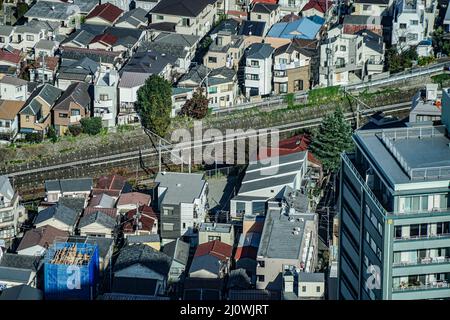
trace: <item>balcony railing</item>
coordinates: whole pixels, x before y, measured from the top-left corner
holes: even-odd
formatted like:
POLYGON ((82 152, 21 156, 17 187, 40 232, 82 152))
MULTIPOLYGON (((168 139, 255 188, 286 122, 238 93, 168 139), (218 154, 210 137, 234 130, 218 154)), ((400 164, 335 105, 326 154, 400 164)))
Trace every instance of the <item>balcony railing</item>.
POLYGON ((411 236, 397 237, 393 238, 397 241, 401 241, 420 240, 433 239, 448 238, 450 237, 450 233, 445 233, 441 234, 423 235, 411 236))
POLYGON ((443 257, 436 257, 420 258, 414 261, 405 261, 397 262, 393 263, 393 267, 401 267, 419 265, 424 265, 435 264, 446 263, 450 262, 450 258, 449 257, 445 257, 441 256, 443 257))
POLYGON ((394 215, 415 215, 424 214, 441 213, 445 213, 450 212, 450 208, 434 208, 431 210, 418 210, 403 212, 399 212, 391 213, 394 215))
POLYGON ((429 283, 409 284, 405 284, 398 287, 394 287, 393 290, 395 292, 421 290, 438 289, 443 288, 447 289, 450 288, 450 284, 446 281, 436 281, 434 282, 429 283))

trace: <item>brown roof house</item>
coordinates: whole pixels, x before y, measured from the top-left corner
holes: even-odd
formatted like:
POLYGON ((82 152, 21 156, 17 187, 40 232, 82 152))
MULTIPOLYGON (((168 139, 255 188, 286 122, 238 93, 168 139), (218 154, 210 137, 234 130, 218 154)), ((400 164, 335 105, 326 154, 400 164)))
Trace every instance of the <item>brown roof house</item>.
POLYGON ((143 193, 137 192, 129 192, 131 193, 126 193, 122 194, 119 198, 116 206, 118 210, 119 213, 124 213, 143 205, 145 205, 149 206, 151 202, 151 196, 143 193))
POLYGON ((17 249, 17 253, 23 255, 30 255, 39 256, 43 255, 48 247, 52 245, 54 241, 58 238, 66 238, 70 235, 68 232, 58 229, 50 225, 46 225, 35 229, 28 230, 25 234, 20 243, 17 249))
POLYGON ((231 261, 232 251, 233 247, 217 240, 207 242, 199 245, 196 250, 189 272, 189 277, 194 278, 208 278, 206 279, 223 278, 228 273, 231 261))
POLYGON ((89 84, 82 82, 76 82, 69 85, 69 86, 58 100, 52 111, 53 117, 53 124, 58 135, 63 135, 68 130, 69 126, 78 125, 81 119, 90 116, 91 99, 88 91, 89 87, 89 84))
POLYGON ((105 176, 101 176, 98 180, 94 189, 93 190, 93 196, 104 194, 108 195, 112 197, 117 200, 121 194, 123 192, 130 189, 128 184, 126 182, 126 178, 118 175, 109 175, 105 176))
POLYGON ((29 73, 30 81, 40 83, 45 82, 54 83, 56 72, 59 66, 59 58, 57 57, 45 56, 44 59, 40 58, 36 60, 33 64, 30 65, 29 69, 29 73))
POLYGON ((105 3, 96 6, 86 17, 85 22, 89 24, 106 25, 113 25, 122 15, 124 11, 114 5, 110 3, 105 3))
POLYGON ((158 217, 151 207, 147 205, 141 205, 138 210, 134 209, 127 212, 125 217, 125 221, 123 229, 124 235, 126 237, 130 235, 141 235, 158 234, 158 217))
POLYGON ((22 108, 25 102, 21 101, 5 100, 0 100, 0 140, 12 140, 17 134, 19 130, 19 112, 22 108))

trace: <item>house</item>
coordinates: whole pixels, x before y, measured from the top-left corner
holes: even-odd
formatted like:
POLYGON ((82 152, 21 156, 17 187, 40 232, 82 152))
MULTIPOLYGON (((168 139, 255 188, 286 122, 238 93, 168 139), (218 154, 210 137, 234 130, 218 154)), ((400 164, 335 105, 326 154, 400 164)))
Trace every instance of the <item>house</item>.
POLYGON ((292 39, 298 39, 311 40, 318 39, 322 26, 325 21, 320 19, 313 21, 311 17, 307 17, 291 22, 283 22, 275 23, 270 29, 267 34, 267 37, 279 38, 292 39))
POLYGON ((389 16, 392 12, 394 0, 356 0, 353 4, 354 10, 352 14, 358 15, 373 16, 389 16))
POLYGON ((175 117, 179 112, 183 106, 188 100, 192 98, 194 93, 197 90, 194 88, 189 88, 173 87, 172 90, 172 110, 171 117, 175 117))
POLYGON ((137 212, 135 208, 125 213, 123 228, 124 237, 127 237, 131 235, 141 235, 158 234, 158 216, 149 205, 142 205, 138 208, 137 212))
POLYGON ((272 26, 279 21, 280 17, 280 8, 278 4, 272 4, 259 2, 254 4, 250 12, 250 19, 248 20, 254 21, 265 22, 265 28, 263 34, 265 35, 272 26))
POLYGON ((112 197, 107 194, 103 193, 104 194, 93 194, 92 198, 91 198, 89 203, 89 207, 98 208, 113 208, 115 207, 116 199, 112 197))
MULTIPOLYGON (((69 62, 73 64, 86 58, 88 58, 98 64, 99 67, 100 64, 106 67, 113 68, 120 68, 124 62, 123 57, 123 53, 121 52, 98 50, 83 48, 77 48, 66 46, 62 46, 62 52, 61 56, 63 61, 67 61, 66 66, 68 66, 69 62)), ((91 82, 89 80, 83 82, 91 82)))
POLYGON ((59 239, 60 240, 69 236, 68 232, 56 228, 50 225, 44 226, 26 231, 17 249, 17 253, 21 255, 40 256, 44 255, 49 246, 51 246, 55 240, 59 239))
POLYGON ((44 30, 30 26, 26 25, 19 25, 15 27, 13 35, 13 40, 11 44, 13 48, 23 52, 31 53, 32 50, 41 39, 44 39, 45 35, 44 30))
MULTIPOLYGON (((260 232, 243 232, 240 236, 239 240, 234 257, 236 269, 243 269, 250 278, 251 283, 254 284, 256 283, 256 272, 257 260, 256 262, 258 248, 260 243, 262 228, 260 232)), ((263 220, 262 225, 265 224, 263 220)))
POLYGON ((137 192, 131 192, 127 193, 122 193, 118 199, 116 206, 118 210, 119 213, 125 213, 136 208, 144 205, 149 206, 151 202, 151 196, 143 193, 137 192))
POLYGON ((90 47, 89 46, 89 45, 96 35, 87 30, 79 29, 65 38, 61 45, 65 47, 86 48, 90 47))
POLYGON ((160 216, 161 234, 163 245, 176 239, 182 237, 193 246, 197 240, 197 235, 194 231, 200 223, 204 221, 207 209, 207 195, 208 185, 202 174, 173 173, 171 172, 159 172, 154 180, 157 185, 157 206, 160 216))
POLYGON ((203 59, 203 63, 207 68, 211 69, 215 69, 223 67, 238 69, 240 61, 244 54, 244 41, 243 36, 234 35, 229 32, 225 31, 220 31, 214 35, 213 41, 203 59))
POLYGON ((426 38, 429 30, 427 30, 428 22, 425 16, 425 8, 423 2, 419 0, 401 0, 396 3, 394 10, 394 15, 392 31, 392 39, 391 44, 396 46, 398 51, 401 52, 409 48, 418 44, 426 38))
POLYGON ((375 74, 383 73, 385 46, 382 36, 368 30, 361 30, 353 34, 346 34, 343 27, 337 27, 332 29, 328 33, 328 39, 320 46, 320 58, 319 79, 320 85, 345 85, 352 82, 364 80, 375 74))
POLYGON ((437 121, 441 120, 442 110, 442 96, 438 92, 438 84, 426 84, 425 88, 418 91, 413 98, 411 108, 409 115, 409 123, 420 123, 433 121, 437 121))
POLYGON ((100 4, 95 7, 85 18, 85 23, 89 24, 112 25, 121 17, 124 12, 123 10, 110 3, 106 2, 107 3, 100 4))
POLYGON ((13 141, 19 131, 19 112, 22 108, 25 102, 21 101, 5 100, 0 100, 0 140, 13 141))
POLYGON ((189 243, 184 242, 179 239, 171 242, 167 244, 163 247, 163 252, 167 255, 172 258, 172 262, 169 271, 168 282, 171 283, 177 282, 183 279, 184 274, 188 261, 190 248, 189 243))
POLYGON ((112 293, 136 294, 155 297, 164 295, 166 291, 168 276, 171 264, 171 258, 165 254, 143 244, 129 245, 122 248, 119 253, 114 268, 112 293))
POLYGON ((28 82, 19 78, 10 76, 5 74, 0 80, 0 99, 6 100, 25 101, 28 99, 28 82))
POLYGON ((232 246, 234 245, 234 228, 232 224, 218 223, 211 223, 205 222, 200 225, 199 231, 199 245, 208 242, 216 240, 229 245, 232 246))
POLYGON ((418 57, 434 57, 434 53, 433 44, 431 39, 424 39, 417 45, 416 50, 418 57))
POLYGON ((266 28, 265 26, 265 22, 261 21, 244 20, 240 25, 238 32, 238 35, 250 37, 253 36, 260 37, 264 37, 266 28))
POLYGON ((298 152, 291 154, 279 156, 276 164, 271 165, 267 160, 263 163, 259 161, 249 164, 237 195, 231 199, 230 206, 230 214, 232 219, 237 220, 242 220, 245 215, 256 216, 264 216, 266 211, 266 205, 268 200, 275 197, 281 197, 288 187, 299 191, 307 171, 307 156, 308 152, 298 152))
POLYGON ((217 240, 215 240, 198 245, 189 270, 189 278, 197 278, 216 279, 223 278, 229 271, 231 260, 232 251, 233 247, 217 240))
POLYGON ((308 1, 309 0, 278 0, 278 3, 280 7, 281 15, 289 14, 293 12, 297 13, 305 6, 308 1))
POLYGON ((325 0, 310 0, 302 7, 301 12, 302 17, 310 17, 317 16, 322 18, 326 18, 326 16, 330 17, 333 9, 334 4, 333 1, 325 0))
POLYGON ((152 10, 160 0, 134 0, 136 8, 141 8, 148 12, 152 10))
POLYGON ((54 203, 58 202, 61 197, 78 198, 84 199, 86 203, 90 195, 92 190, 93 183, 92 178, 76 178, 74 179, 48 180, 45 181, 45 189, 46 195, 45 200, 50 203, 54 203))
POLYGON ((58 23, 61 25, 58 29, 59 34, 67 35, 67 34, 71 33, 80 22, 82 17, 84 17, 90 13, 94 9, 99 2, 95 0, 75 0, 70 2, 48 1, 38 1, 25 13, 24 17, 28 19, 28 21, 36 20, 46 22, 58 23))
POLYGON ((109 69, 101 68, 98 76, 94 85, 94 117, 101 117, 103 127, 111 128, 116 126, 116 120, 118 113, 117 92, 117 88, 119 80, 119 76, 118 72, 114 69, 109 69))
POLYGON ((200 39, 198 36, 181 34, 168 32, 160 32, 151 42, 143 43, 139 49, 139 51, 146 51, 150 50, 168 54, 176 58, 176 61, 174 67, 176 73, 183 74, 189 70, 191 62, 194 58, 200 39))
POLYGON ((118 124, 125 124, 137 122, 139 121, 134 105, 137 99, 137 91, 151 75, 159 75, 172 83, 172 76, 173 66, 175 65, 177 58, 167 54, 154 51, 146 51, 144 52, 137 52, 124 67, 121 71, 120 76, 120 81, 118 85, 119 93, 119 107, 118 124))
POLYGON ((319 300, 324 299, 325 283, 325 278, 324 273, 302 272, 298 272, 295 270, 286 270, 283 274, 283 293, 282 291, 283 300, 319 300))
POLYGON ((18 71, 20 70, 22 64, 23 56, 23 55, 20 50, 16 49, 11 48, 13 47, 7 46, 9 47, 4 47, 0 49, 0 65, 9 67, 14 68, 18 71))
POLYGON ((126 12, 116 21, 115 26, 118 27, 124 28, 139 29, 148 25, 148 19, 147 15, 149 11, 138 7, 134 9, 126 12))
MULTIPOLYGON (((384 31, 389 31, 392 25, 392 20, 390 21, 390 25, 388 25, 390 17, 371 16, 363 15, 345 15, 342 25, 343 27, 343 32, 346 34, 354 34, 362 30, 368 30, 373 32, 381 36, 386 32, 384 31)), ((385 37, 390 39, 390 37, 385 37)))
POLYGON ((115 174, 111 175, 103 176, 99 177, 95 186, 92 192, 94 196, 97 195, 106 194, 112 197, 117 200, 121 194, 127 192, 131 191, 131 186, 126 182, 126 178, 115 174))
POLYGON ((33 287, 29 285, 21 284, 23 285, 18 285, 10 288, 2 289, 0 296, 0 300, 7 301, 16 301, 25 300, 29 301, 34 300, 43 300, 43 295, 42 291, 33 287))
POLYGON ((263 96, 271 94, 273 89, 272 84, 272 69, 273 65, 272 56, 274 49, 271 45, 263 43, 254 43, 247 50, 245 56, 246 61, 244 74, 245 80, 244 84, 245 90, 245 94, 247 97, 258 96, 263 96))
POLYGON ((12 186, 7 176, 2 175, 4 176, 0 176, 0 240, 4 240, 9 243, 9 241, 17 235, 19 231, 20 224, 27 220, 25 208, 19 204, 19 196, 12 186))
POLYGON ((52 110, 52 114, 53 124, 56 130, 57 135, 63 136, 68 130, 70 126, 79 125, 81 119, 90 116, 91 106, 91 98, 88 91, 89 89, 89 84, 82 82, 76 82, 69 85, 58 100, 52 110))
POLYGON ((2 48, 11 44, 13 40, 13 33, 15 28, 12 26, 7 25, 4 25, 0 26, 0 48, 2 48))
POLYGON ((148 234, 146 235, 128 235, 126 238, 126 242, 128 245, 143 244, 148 246, 158 251, 160 251, 161 247, 161 240, 159 235, 157 234, 148 234))
POLYGON ((263 289, 282 292, 283 282, 282 275, 285 270, 294 270, 298 269, 304 272, 314 272, 317 263, 318 245, 318 216, 314 213, 310 213, 307 203, 307 196, 298 192, 293 191, 284 195, 281 203, 277 201, 269 202, 263 230, 261 235, 261 239, 257 254, 256 283, 256 289, 263 289))
POLYGON ((46 56, 50 57, 54 57, 55 53, 59 46, 59 42, 54 40, 50 40, 42 39, 38 41, 34 47, 34 51, 35 59, 37 59, 40 57, 46 56))
POLYGON ((34 221, 36 228, 48 226, 51 226, 57 229, 73 234, 75 233, 75 229, 80 213, 73 209, 59 203, 50 207, 39 212, 35 218, 34 221))
POLYGON ((10 253, 5 253, 0 263, 0 289, 6 289, 22 285, 28 285, 35 288, 39 285, 37 275, 42 266, 41 257, 26 255, 22 255, 10 253))
POLYGON ((312 58, 316 55, 316 50, 303 47, 297 39, 293 39, 291 43, 287 44, 276 49, 273 54, 274 59, 273 76, 274 90, 276 94, 291 93, 304 90, 308 90, 310 87, 311 71, 312 58))
POLYGON ((114 234, 116 225, 116 220, 111 216, 100 211, 98 211, 85 215, 80 219, 78 226, 79 232, 81 236, 89 236, 110 238, 114 238, 114 234))
POLYGON ((39 59, 37 59, 34 63, 29 66, 29 74, 31 82, 42 83, 47 83, 54 84, 56 76, 56 73, 59 67, 59 58, 46 55, 39 59))
POLYGON ((201 38, 205 36, 209 32, 217 18, 218 0, 162 0, 150 11, 151 19, 151 23, 169 23, 175 25, 175 33, 195 35, 201 38))
POLYGON ((59 89, 63 90, 67 90, 70 85, 77 82, 90 83, 94 82, 97 77, 100 64, 94 61, 88 57, 85 57, 78 60, 71 60, 62 58, 61 62, 61 66, 57 72, 55 84, 59 89))

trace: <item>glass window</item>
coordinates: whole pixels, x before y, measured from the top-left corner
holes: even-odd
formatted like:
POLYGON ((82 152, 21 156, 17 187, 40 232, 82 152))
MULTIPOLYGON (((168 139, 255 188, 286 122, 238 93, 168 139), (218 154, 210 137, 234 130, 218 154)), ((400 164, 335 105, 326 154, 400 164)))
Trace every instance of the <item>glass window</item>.
POLYGON ((236 202, 236 212, 239 213, 245 214, 245 209, 246 203, 244 202, 236 202))
POLYGON ((220 241, 221 241, 221 237, 219 236, 208 236, 208 242, 217 240, 220 241))
POLYGON ((264 214, 265 212, 265 202, 253 202, 252 205, 252 213, 255 214, 264 214))
POLYGON ((321 292, 321 287, 320 286, 316 286, 316 292, 319 293, 321 292))
POLYGON ((80 110, 78 109, 72 109, 71 112, 71 116, 79 116, 80 114, 80 110))
POLYGON ((306 292, 306 286, 302 286, 302 292, 306 292))

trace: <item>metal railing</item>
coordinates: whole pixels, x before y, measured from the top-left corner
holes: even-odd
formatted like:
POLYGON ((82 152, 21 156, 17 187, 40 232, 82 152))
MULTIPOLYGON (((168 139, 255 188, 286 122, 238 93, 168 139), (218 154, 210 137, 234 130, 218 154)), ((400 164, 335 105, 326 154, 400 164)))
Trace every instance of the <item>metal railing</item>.
POLYGON ((444 208, 434 208, 430 210, 409 210, 405 212, 394 212, 391 214, 396 215, 415 215, 424 214, 441 213, 450 212, 450 208, 446 207, 444 208))
POLYGON ((448 238, 450 237, 450 233, 444 233, 442 234, 423 235, 409 236, 399 237, 395 237, 394 240, 399 241, 407 241, 416 240, 433 239, 448 238))
POLYGON ((393 267, 401 267, 419 265, 437 264, 450 262, 450 257, 428 257, 430 258, 426 258, 418 259, 414 261, 409 261, 397 262, 393 263, 393 267))
POLYGON ((450 288, 450 284, 446 281, 435 281, 437 282, 427 283, 420 283, 419 285, 409 284, 404 285, 406 286, 400 287, 394 287, 393 290, 395 292, 407 291, 422 290, 435 289, 446 288, 450 288))

